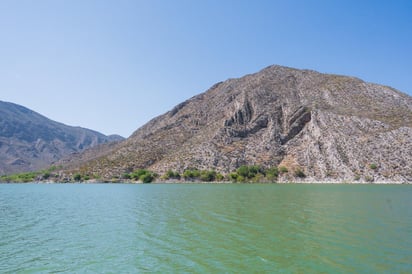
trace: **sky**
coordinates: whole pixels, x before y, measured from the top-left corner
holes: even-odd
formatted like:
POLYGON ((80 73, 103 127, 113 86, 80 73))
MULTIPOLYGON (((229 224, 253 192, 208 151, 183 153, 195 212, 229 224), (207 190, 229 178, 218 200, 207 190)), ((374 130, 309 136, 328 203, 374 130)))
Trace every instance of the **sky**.
POLYGON ((69 125, 89 128, 107 134, 118 134, 127 137, 151 119, 166 112, 182 101, 205 91, 215 83, 258 71, 269 65, 275 64, 327 73, 355 76, 367 81, 391 86, 412 96, 412 1, 324 0, 245 1, 241 0, 130 0, 26 0, 0 0, 0 100, 23 105, 52 119, 69 125))

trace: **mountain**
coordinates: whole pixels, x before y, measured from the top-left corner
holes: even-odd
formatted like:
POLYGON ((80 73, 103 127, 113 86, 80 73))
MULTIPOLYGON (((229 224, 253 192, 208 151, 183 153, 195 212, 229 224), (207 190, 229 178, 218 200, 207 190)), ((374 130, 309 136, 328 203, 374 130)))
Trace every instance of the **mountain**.
MULTIPOLYGON (((152 120, 136 131, 125 141, 100 152, 98 157, 82 157, 69 161, 72 168, 81 167, 82 172, 97 173, 108 179, 138 168, 146 168, 162 173, 170 169, 182 172, 186 168, 213 169, 227 174, 241 165, 284 166, 291 170, 302 170, 308 180, 412 181, 412 98, 390 87, 365 82, 353 77, 325 74, 309 70, 302 70, 279 66, 270 66, 257 73, 215 84, 208 90, 178 105, 166 113, 152 120)), ((290 172, 279 180, 292 180, 290 172)))
POLYGON ((123 138, 115 135, 111 136, 106 136, 95 131, 78 127, 72 127, 51 120, 27 108, 16 104, 0 101, 0 175, 26 171, 30 171, 37 170, 49 167, 52 163, 71 153, 82 151, 90 147, 109 142, 122 140, 123 138))

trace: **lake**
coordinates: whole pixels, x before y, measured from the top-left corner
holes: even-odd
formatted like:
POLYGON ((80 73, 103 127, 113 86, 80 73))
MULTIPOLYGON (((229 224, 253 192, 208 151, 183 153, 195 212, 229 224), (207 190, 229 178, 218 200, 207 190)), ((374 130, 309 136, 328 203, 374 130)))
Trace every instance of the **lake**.
POLYGON ((0 273, 139 273, 144 272, 179 273, 346 273, 412 273, 412 185, 348 185, 264 184, 22 184, 0 184, 0 273))

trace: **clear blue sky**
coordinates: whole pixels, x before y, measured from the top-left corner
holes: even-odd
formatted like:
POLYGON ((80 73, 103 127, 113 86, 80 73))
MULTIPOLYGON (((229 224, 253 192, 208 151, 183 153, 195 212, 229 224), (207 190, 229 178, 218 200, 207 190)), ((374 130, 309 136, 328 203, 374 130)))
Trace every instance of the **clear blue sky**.
POLYGON ((215 0, 208 1, 186 0, 143 1, 63 0, 42 1, 0 0, 0 100, 12 102, 26 106, 50 118, 70 125, 91 128, 106 134, 118 133, 126 137, 152 118, 167 111, 180 102, 206 90, 216 82, 254 72, 272 64, 311 69, 322 72, 355 76, 367 81, 388 85, 412 95, 412 1, 387 1, 333 0, 315 1, 271 0, 267 1, 215 0))

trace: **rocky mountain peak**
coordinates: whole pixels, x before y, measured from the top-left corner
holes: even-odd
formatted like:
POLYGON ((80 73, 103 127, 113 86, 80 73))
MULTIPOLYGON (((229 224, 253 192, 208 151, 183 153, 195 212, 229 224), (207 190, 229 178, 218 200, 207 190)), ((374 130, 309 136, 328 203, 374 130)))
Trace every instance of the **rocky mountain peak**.
POLYGON ((161 173, 169 169, 182 171, 188 168, 213 169, 227 173, 244 164, 268 167, 282 165, 292 169, 298 168, 304 171, 308 179, 319 180, 329 179, 346 180, 362 179, 367 180, 412 180, 412 98, 390 87, 369 83, 353 77, 325 74, 309 70, 302 70, 279 66, 270 66, 256 73, 218 83, 204 93, 198 95, 180 104, 161 116, 155 118, 133 133, 131 137, 97 159, 81 164, 83 169, 93 173, 102 173, 104 177, 110 178, 137 168, 148 168, 161 173), (368 168, 372 164, 379 168, 368 168))
POLYGON ((0 175, 21 172, 38 170, 49 167, 51 164, 72 153, 79 152, 91 147, 104 143, 122 140, 123 138, 119 136, 113 136, 109 137, 95 131, 78 127, 71 127, 51 120, 25 107, 12 103, 4 102, 0 101, 0 175))

